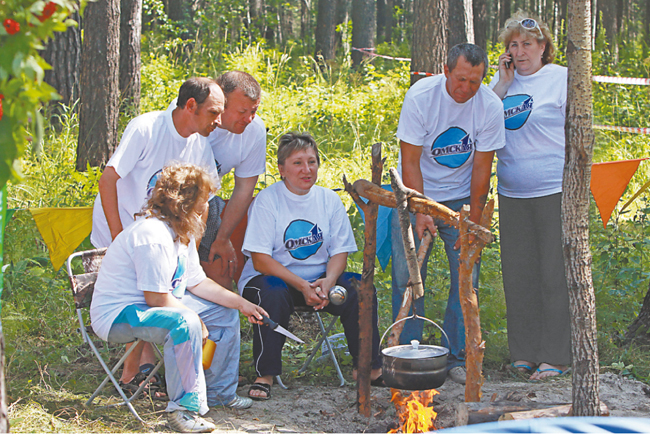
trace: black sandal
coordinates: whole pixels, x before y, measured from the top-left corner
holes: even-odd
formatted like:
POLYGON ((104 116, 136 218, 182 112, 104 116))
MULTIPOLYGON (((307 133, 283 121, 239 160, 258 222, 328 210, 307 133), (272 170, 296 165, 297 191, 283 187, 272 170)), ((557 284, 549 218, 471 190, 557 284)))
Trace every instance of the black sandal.
MULTIPOLYGON (((138 389, 141 383, 146 379, 146 375, 138 372, 130 382, 125 383, 120 380, 119 383, 120 388, 124 391, 125 395, 130 398, 138 389)), ((146 395, 146 387, 138 397, 138 399, 143 399, 146 395)))
POLYGON ((371 386, 378 387, 387 387, 381 375, 380 376, 373 380, 371 380, 371 386))
MULTIPOLYGON (((157 372, 150 380, 149 384, 145 386, 144 391, 148 392, 153 399, 160 400, 168 400, 166 388, 166 384, 163 377, 157 372), (163 396, 156 396, 159 394, 163 394, 163 396)), ((135 376, 134 380, 140 376, 142 379, 137 383, 139 384, 146 379, 155 367, 155 365, 150 363, 140 366, 140 373, 135 376)))
POLYGON ((259 401, 267 400, 271 398, 271 385, 264 383, 257 383, 257 382, 250 385, 248 393, 249 397, 254 400, 259 401), (249 393, 254 390, 262 391, 266 393, 266 397, 258 396, 253 396, 249 393))

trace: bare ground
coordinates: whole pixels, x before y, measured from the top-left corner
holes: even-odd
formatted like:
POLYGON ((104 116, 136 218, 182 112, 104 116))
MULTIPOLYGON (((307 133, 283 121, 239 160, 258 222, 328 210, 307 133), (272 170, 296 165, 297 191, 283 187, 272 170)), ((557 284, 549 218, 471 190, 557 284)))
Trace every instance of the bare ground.
MULTIPOLYGON (((280 432, 290 433, 299 432, 387 432, 396 423, 396 412, 390 400, 390 389, 373 387, 371 392, 372 416, 369 420, 359 415, 356 408, 356 389, 353 384, 342 387, 331 386, 311 386, 295 383, 287 390, 282 390, 278 385, 273 386, 272 397, 269 401, 256 402, 251 409, 239 411, 221 409, 208 412, 220 431, 255 433, 280 432)), ((498 372, 493 377, 487 378, 483 388, 483 401, 507 401, 520 403, 531 402, 562 405, 571 402, 571 376, 532 383, 507 372, 498 372)), ((650 417, 650 388, 643 383, 610 373, 600 375, 600 398, 609 407, 611 416, 650 417)), ((464 387, 449 381, 439 388, 440 395, 435 397, 434 406, 438 412, 437 429, 454 426, 456 405, 464 401, 464 387)), ((247 386, 243 386, 238 393, 246 394, 247 386)))

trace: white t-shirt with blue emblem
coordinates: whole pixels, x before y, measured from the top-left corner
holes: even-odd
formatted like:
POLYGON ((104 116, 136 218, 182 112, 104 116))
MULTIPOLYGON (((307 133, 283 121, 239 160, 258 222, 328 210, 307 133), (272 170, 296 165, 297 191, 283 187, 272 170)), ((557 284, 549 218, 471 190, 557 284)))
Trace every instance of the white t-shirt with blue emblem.
POLYGON ((238 284, 240 293, 251 278, 262 274, 255 270, 251 258, 251 252, 270 255, 294 274, 310 282, 319 278, 325 271, 329 259, 336 254, 356 252, 357 248, 350 222, 343 204, 335 192, 319 186, 313 186, 306 195, 296 195, 286 188, 284 181, 280 181, 261 191, 254 200, 248 212, 248 223, 242 251, 248 257, 238 284))
POLYGON ((202 282, 206 276, 200 265, 194 238, 187 246, 174 239, 174 232, 167 224, 156 218, 147 218, 141 217, 118 235, 108 249, 102 263, 95 286, 90 311, 93 329, 100 338, 106 340, 114 321, 124 308, 130 305, 139 305, 146 307, 144 292, 167 293, 171 292, 178 300, 184 296, 186 288, 195 286, 202 282))
MULTIPOLYGON (((172 119, 172 111, 158 111, 141 115, 130 121, 122 136, 120 143, 107 165, 113 167, 121 179, 117 180, 118 209, 123 229, 133 223, 135 213, 140 212, 164 166, 176 162, 191 163, 205 168, 212 177, 216 187, 219 188, 219 179, 213 156, 206 137, 196 133, 184 138, 177 132, 172 119)), ((91 235, 91 242, 97 248, 110 246, 111 237, 99 194, 95 201, 93 213, 93 227, 91 235)))
MULTIPOLYGON (((423 147, 420 163, 425 195, 438 202, 461 199, 470 196, 471 173, 475 151, 486 152, 497 150, 505 146, 504 125, 501 101, 492 91, 482 84, 476 95, 464 103, 456 103, 446 90, 446 77, 442 74, 418 80, 408 91, 404 99, 396 136, 401 140, 412 145, 423 147)), ((402 175, 401 152, 398 170, 402 175)))
MULTIPOLYGON (((567 95, 567 68, 553 64, 547 64, 534 74, 526 76, 519 75, 515 69, 515 79, 509 88, 503 101, 506 135, 506 146, 497 152, 498 192, 504 196, 514 198, 530 198, 548 196, 562 191, 562 181, 565 156, 565 119, 567 95)), ((492 89, 499 81, 498 71, 489 85, 492 89)))

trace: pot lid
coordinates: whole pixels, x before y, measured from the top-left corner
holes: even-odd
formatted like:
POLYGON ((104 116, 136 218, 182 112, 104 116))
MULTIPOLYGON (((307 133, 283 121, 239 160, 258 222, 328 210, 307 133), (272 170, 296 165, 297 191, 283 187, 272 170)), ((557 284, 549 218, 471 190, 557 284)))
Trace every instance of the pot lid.
POLYGON ((406 359, 423 359, 444 356, 450 352, 447 348, 433 345, 420 345, 417 340, 413 340, 410 345, 400 345, 384 349, 382 353, 387 356, 406 359))

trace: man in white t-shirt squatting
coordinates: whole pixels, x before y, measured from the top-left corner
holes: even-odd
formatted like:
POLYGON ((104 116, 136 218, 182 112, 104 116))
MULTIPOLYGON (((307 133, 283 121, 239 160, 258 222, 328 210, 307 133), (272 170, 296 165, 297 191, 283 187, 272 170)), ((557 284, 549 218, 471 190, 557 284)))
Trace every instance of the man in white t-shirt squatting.
POLYGON ((199 255, 202 266, 207 276, 228 289, 232 289, 233 278, 238 267, 237 254, 230 239, 235 228, 247 213, 259 175, 264 174, 266 167, 266 129, 262 120, 256 115, 261 99, 261 87, 252 75, 240 71, 228 71, 215 79, 226 96, 225 109, 221 117, 221 124, 208 137, 220 179, 234 168, 234 187, 228 204, 217 195, 210 200, 205 233, 199 245, 199 255))
MULTIPOLYGON (((157 180, 164 166, 172 162, 184 162, 206 167, 218 188, 219 184, 218 172, 206 137, 220 124, 226 98, 215 80, 207 78, 190 78, 180 88, 176 107, 172 110, 147 113, 134 118, 127 127, 115 152, 108 162, 99 182, 99 193, 94 204, 91 242, 96 248, 108 247, 116 236, 125 228, 134 222, 134 214, 140 211, 157 180)), ((209 406, 226 405, 237 408, 245 408, 252 404, 251 399, 238 397, 235 393, 238 381, 239 349, 239 318, 237 310, 222 307, 214 316, 215 326, 223 330, 221 339, 218 343, 219 354, 215 353, 213 367, 205 371, 209 406)), ((120 382, 128 387, 138 373, 152 368, 151 364, 155 359, 151 345, 143 344, 134 350, 125 362, 120 382)))
MULTIPOLYGON (((405 185, 456 211, 470 203, 470 219, 478 223, 488 195, 494 152, 505 145, 505 135, 502 103, 491 90, 481 84, 487 73, 488 61, 486 54, 480 47, 472 44, 458 44, 449 51, 443 74, 418 80, 406 93, 396 134, 400 140, 399 171, 405 185)), ((450 268, 450 287, 443 327, 450 341, 442 340, 450 349, 447 369, 451 380, 465 384, 465 330, 458 289, 459 243, 458 230, 421 213, 410 216, 416 231, 416 245, 418 246, 426 228, 434 235, 438 233, 444 244, 450 268)), ((393 317, 397 315, 409 277, 397 213, 394 209, 391 222, 392 256, 393 317)), ((408 343, 413 339, 422 340, 423 320, 408 320, 401 335, 401 343, 408 343)), ((424 297, 415 302, 416 313, 424 316, 424 297)), ((478 289, 478 262, 473 274, 473 287, 478 289)), ((425 282, 429 249, 421 271, 425 282)))

